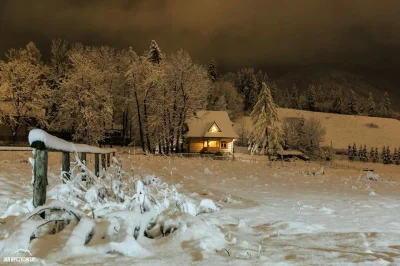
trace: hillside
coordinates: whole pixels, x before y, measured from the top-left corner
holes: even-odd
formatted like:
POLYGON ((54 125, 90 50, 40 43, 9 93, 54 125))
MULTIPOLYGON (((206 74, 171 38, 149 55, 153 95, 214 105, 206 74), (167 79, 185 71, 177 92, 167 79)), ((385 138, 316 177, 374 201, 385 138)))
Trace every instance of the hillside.
MULTIPOLYGON (((396 147, 400 147, 400 121, 394 119, 346 115, 314 112, 298 110, 282 108, 278 108, 278 114, 281 120, 288 118, 310 118, 312 117, 318 119, 326 129, 326 134, 324 142, 320 145, 324 146, 328 146, 332 145, 334 149, 347 149, 348 144, 355 142, 357 145, 357 149, 360 144, 367 145, 368 149, 372 146, 381 148, 383 146, 389 145, 393 149, 396 147), (366 125, 372 123, 378 126, 377 128, 371 128, 366 125)), ((241 123, 243 120, 246 128, 251 128, 249 117, 245 117, 236 121, 235 122, 235 128, 240 136, 241 123)))
POLYGON ((372 71, 357 71, 328 68, 305 67, 301 69, 296 69, 277 76, 274 79, 278 88, 282 91, 286 88, 291 88, 295 83, 300 92, 306 90, 311 83, 318 87, 320 85, 325 94, 342 87, 343 93, 350 91, 350 89, 354 90, 358 97, 364 101, 368 98, 368 92, 372 92, 376 102, 379 103, 385 91, 389 92, 392 99, 393 109, 400 110, 400 93, 398 89, 398 81, 387 73, 379 73, 372 71))

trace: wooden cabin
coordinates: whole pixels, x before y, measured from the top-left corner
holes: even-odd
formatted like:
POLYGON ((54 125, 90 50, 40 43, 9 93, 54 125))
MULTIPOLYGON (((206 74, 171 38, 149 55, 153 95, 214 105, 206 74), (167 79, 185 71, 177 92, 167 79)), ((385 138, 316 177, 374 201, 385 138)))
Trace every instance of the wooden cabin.
POLYGON ((233 124, 226 111, 198 111, 195 116, 186 123, 187 131, 184 136, 185 138, 187 152, 192 153, 215 153, 219 152, 224 153, 233 153, 233 141, 239 137, 233 129, 233 124))

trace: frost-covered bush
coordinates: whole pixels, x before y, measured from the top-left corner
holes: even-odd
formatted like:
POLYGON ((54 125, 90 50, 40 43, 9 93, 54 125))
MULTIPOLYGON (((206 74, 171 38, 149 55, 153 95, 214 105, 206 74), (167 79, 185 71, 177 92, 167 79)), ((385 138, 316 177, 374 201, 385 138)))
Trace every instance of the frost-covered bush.
MULTIPOLYGON (((170 185, 163 182, 161 178, 154 175, 137 176, 131 177, 121 169, 121 165, 114 157, 113 165, 103 174, 102 178, 96 176, 80 162, 79 158, 75 155, 76 160, 71 169, 69 180, 60 175, 64 183, 60 183, 48 191, 46 204, 37 208, 33 207, 32 200, 18 201, 10 206, 2 218, 14 220, 3 229, 5 240, 0 240, 1 254, 8 254, 18 249, 29 249, 31 242, 48 234, 56 234, 68 227, 72 231, 60 253, 70 256, 82 254, 116 252, 122 255, 132 256, 141 255, 147 256, 151 254, 137 243, 137 239, 144 237, 154 238, 162 237, 174 232, 186 232, 191 226, 193 231, 198 227, 204 230, 216 230, 212 228, 204 229, 209 226, 196 217, 202 213, 217 211, 221 208, 209 199, 195 199, 179 193, 177 189, 178 185, 170 185), (102 244, 88 245, 92 240, 97 243, 99 238, 102 244), (82 181, 82 175, 86 175, 86 181, 82 181)), ((223 245, 225 239, 216 232, 213 237, 217 235, 223 245)), ((188 234, 193 237, 204 234, 209 235, 205 232, 199 232, 195 234, 188 234)), ((189 236, 182 233, 181 238, 185 239, 189 236)))

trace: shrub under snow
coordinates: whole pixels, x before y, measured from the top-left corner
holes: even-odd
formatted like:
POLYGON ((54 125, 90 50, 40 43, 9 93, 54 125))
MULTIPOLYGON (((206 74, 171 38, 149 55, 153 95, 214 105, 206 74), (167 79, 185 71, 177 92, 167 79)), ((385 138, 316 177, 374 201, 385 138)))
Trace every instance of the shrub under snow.
POLYGON ((2 217, 6 221, 1 233, 4 239, 0 241, 0 254, 5 255, 20 249, 29 249, 32 243, 40 239, 47 234, 57 234, 69 227, 72 231, 61 250, 55 251, 59 257, 74 256, 82 254, 113 253, 129 256, 151 256, 151 251, 144 248, 137 242, 144 237, 152 239, 166 236, 174 232, 172 240, 180 242, 197 238, 203 239, 199 247, 202 250, 222 249, 226 242, 222 233, 217 229, 205 224, 202 220, 197 217, 200 213, 212 212, 220 209, 211 199, 204 199, 199 202, 178 192, 176 186, 172 186, 162 182, 160 178, 153 175, 131 178, 128 183, 126 174, 122 170, 118 161, 113 157, 113 165, 99 178, 92 174, 80 161, 76 155, 76 161, 71 170, 70 180, 64 180, 65 184, 59 184, 48 191, 46 205, 36 208, 32 207, 32 200, 24 201, 18 201, 10 206, 7 211, 2 217), (86 181, 82 181, 82 175, 86 175, 86 181))

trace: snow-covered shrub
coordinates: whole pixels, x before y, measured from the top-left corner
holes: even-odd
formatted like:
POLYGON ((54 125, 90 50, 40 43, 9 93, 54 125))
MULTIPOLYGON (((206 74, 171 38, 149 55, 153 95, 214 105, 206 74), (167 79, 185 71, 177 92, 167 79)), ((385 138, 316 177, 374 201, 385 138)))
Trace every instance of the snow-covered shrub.
POLYGON ((60 256, 72 256, 83 254, 107 253, 112 252, 128 256, 151 255, 136 240, 146 236, 152 238, 163 236, 176 232, 180 234, 176 241, 195 238, 199 236, 203 238, 205 242, 199 246, 203 250, 207 250, 211 247, 223 247, 226 242, 223 234, 216 229, 208 226, 195 217, 202 213, 217 211, 221 208, 209 199, 198 200, 179 193, 176 189, 182 185, 171 185, 164 183, 160 177, 152 175, 130 177, 122 169, 118 160, 113 157, 113 166, 104 171, 101 177, 94 175, 79 159, 75 153, 75 162, 71 168, 69 180, 61 176, 64 183, 56 185, 48 191, 46 204, 37 208, 32 207, 32 200, 18 201, 10 206, 2 218, 13 220, 7 228, 3 228, 4 234, 8 237, 0 242, 0 254, 8 254, 20 248, 29 249, 31 242, 48 234, 56 234, 68 228, 71 232, 67 239, 64 247, 60 252, 60 256), (103 243, 88 245, 91 241, 103 243), (86 175, 86 181, 82 180, 82 175, 86 175), (189 234, 185 234, 189 230, 194 230, 189 234))

